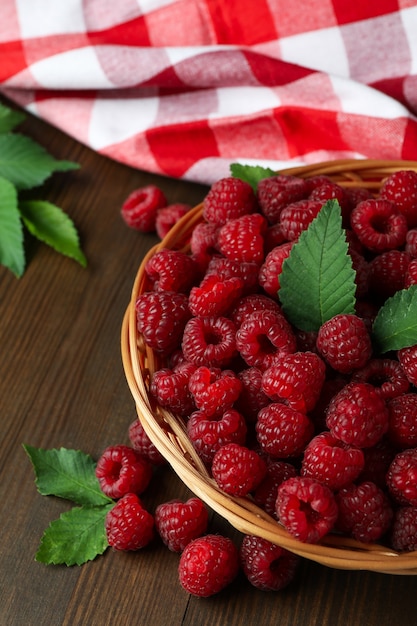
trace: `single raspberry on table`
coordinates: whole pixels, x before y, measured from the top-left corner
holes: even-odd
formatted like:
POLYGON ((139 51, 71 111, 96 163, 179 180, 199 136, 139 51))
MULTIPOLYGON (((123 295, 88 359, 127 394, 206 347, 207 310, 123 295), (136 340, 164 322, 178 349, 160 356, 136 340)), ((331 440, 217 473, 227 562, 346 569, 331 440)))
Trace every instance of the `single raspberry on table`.
POLYGON ((403 348, 397 351, 397 355, 400 363, 404 371, 407 378, 412 385, 417 386, 417 344, 412 346, 403 348))
POLYGON ((306 230, 315 217, 317 216, 323 205, 323 202, 305 199, 289 204, 282 209, 280 219, 281 230, 287 241, 296 241, 304 230, 306 230))
POLYGON ((128 493, 121 498, 107 514, 105 520, 105 528, 108 542, 114 549, 124 551, 133 551, 141 549, 150 543, 154 537, 154 518, 142 505, 140 500, 136 494, 128 493))
POLYGON ((395 511, 394 518, 392 525, 390 541, 393 548, 398 551, 403 552, 408 552, 417 550, 417 506, 403 506, 405 507, 400 507, 395 511))
POLYGON ((227 258, 242 262, 253 262, 260 265, 264 260, 264 235, 266 232, 266 220, 260 213, 253 213, 236 219, 230 220, 221 227, 218 236, 217 244, 220 252, 227 258))
POLYGON ((412 448, 417 447, 417 393, 406 393, 396 397, 389 401, 388 405, 389 417, 389 426, 387 436, 392 443, 400 448, 412 448))
POLYGON ((184 293, 165 292, 147 292, 140 294, 135 304, 136 311, 137 329, 143 336, 144 340, 149 347, 164 355, 168 355, 181 344, 184 327, 191 316, 188 305, 188 298, 184 293))
POLYGON ((245 320, 253 313, 263 310, 271 310, 280 314, 282 313, 281 308, 277 301, 265 295, 256 293, 248 295, 240 299, 235 305, 229 315, 235 324, 237 329, 238 329, 245 320))
POLYGON ((276 513, 277 517, 291 535, 300 541, 307 543, 316 543, 332 530, 337 520, 338 510, 334 494, 328 487, 313 479, 306 477, 295 477, 289 479, 281 484, 278 489, 278 494, 276 502, 276 513))
POLYGON ((216 452, 223 446, 229 443, 236 443, 242 445, 246 443, 247 427, 244 418, 239 412, 234 409, 229 409, 220 417, 210 418, 202 411, 197 411, 193 413, 187 423, 187 433, 192 444, 199 456, 205 464, 210 465, 216 452))
POLYGON ((336 495, 336 501, 339 511, 336 528, 340 531, 352 537, 358 541, 366 543, 373 543, 379 540, 389 530, 393 517, 393 509, 389 499, 384 491, 372 482, 364 482, 359 484, 351 484, 340 489, 336 495))
POLYGON ((227 221, 236 219, 245 215, 253 213, 257 207, 257 203, 255 194, 251 186, 241 179, 232 177, 225 177, 215 182, 210 189, 203 201, 203 216, 207 222, 213 223, 217 225, 224 225, 227 221))
POLYGON ((373 295, 383 299, 393 296, 396 292, 405 288, 410 264, 410 258, 408 254, 402 250, 396 250, 387 251, 379 254, 371 260, 369 264, 368 281, 369 290, 373 295))
POLYGON ((267 471, 264 478, 255 490, 253 494, 254 501, 271 516, 275 517, 276 515, 275 506, 279 485, 288 479, 297 475, 297 470, 293 464, 283 461, 273 461, 267 464, 267 471))
POLYGON ((289 256, 294 242, 287 242, 278 246, 269 252, 259 270, 259 284, 266 293, 273 298, 277 299, 280 286, 279 277, 282 271, 283 263, 289 256))
POLYGON ((225 317, 193 317, 186 323, 183 334, 182 341, 182 350, 186 359, 198 366, 217 367, 223 368, 228 366, 232 360, 237 355, 236 340, 236 328, 233 322, 229 319, 225 317))
POLYGON ((240 559, 242 568, 246 577, 253 586, 264 591, 278 591, 285 588, 288 584, 294 580, 300 560, 300 557, 277 545, 270 542, 263 538, 250 535, 244 535, 240 549, 240 559))
POLYGON ((358 477, 364 466, 364 455, 361 449, 348 445, 337 439, 329 432, 325 431, 315 436, 305 448, 301 468, 301 475, 312 478, 328 486, 332 491, 336 491, 354 481, 358 477))
POLYGON ((213 458, 211 470, 214 478, 221 489, 225 492, 230 495, 243 497, 247 495, 257 487, 265 476, 267 468, 266 463, 255 451, 244 446, 235 443, 231 443, 223 446, 216 452, 213 458))
POLYGON ((380 197, 394 203, 405 217, 409 228, 417 226, 417 173, 412 170, 403 170, 392 173, 383 183, 380 190, 380 197))
POLYGON ((255 423, 259 410, 271 402, 262 389, 262 371, 258 368, 250 367, 240 371, 237 375, 242 384, 241 392, 234 406, 245 418, 248 423, 255 423))
POLYGON ((191 541, 205 534, 208 526, 208 511, 201 499, 194 497, 190 497, 186 502, 176 499, 158 505, 155 511, 155 527, 163 542, 171 551, 178 552, 182 552, 191 541))
POLYGON ((409 390, 410 384, 399 362, 395 359, 383 358, 371 358, 364 367, 354 372, 351 378, 352 382, 364 382, 372 384, 379 395, 386 401, 403 394, 409 390))
POLYGON ((147 185, 133 191, 126 199, 123 203, 121 210, 122 217, 128 226, 141 232, 153 232, 156 228, 156 220, 158 211, 167 205, 167 201, 165 196, 161 189, 154 185, 147 185))
POLYGON ((197 278, 198 272, 198 266, 191 256, 180 251, 163 248, 155 253, 145 264, 145 273, 150 280, 154 291, 166 291, 184 293, 188 293, 197 278))
POLYGON ((259 411, 256 426, 256 432, 257 438, 262 450, 273 458, 280 459, 295 457, 301 454, 307 444, 313 436, 314 428, 313 424, 307 415, 281 403, 272 403, 259 411))
POLYGON ((257 187, 257 196, 260 209, 267 219, 270 224, 278 224, 281 212, 284 207, 289 204, 307 197, 309 190, 308 183, 303 179, 298 177, 287 175, 276 175, 260 180, 257 187))
POLYGON ((372 346, 370 336, 364 321, 356 315, 348 314, 338 314, 322 324, 318 332, 316 344, 318 352, 333 369, 341 373, 348 373, 365 365, 372 355, 372 346))
POLYGON ((397 248, 404 245, 407 231, 407 221, 405 217, 392 202, 379 198, 362 201, 353 209, 350 218, 352 228, 361 243, 369 250, 373 252, 378 253, 397 248))
POLYGON ((396 502, 401 505, 417 506, 417 448, 410 448, 397 453, 391 463, 388 470, 386 478, 387 485, 390 493, 396 502))
POLYGON ((188 417, 196 408, 193 396, 189 388, 189 380, 191 376, 198 367, 193 364, 186 361, 179 364, 172 369, 166 368, 161 368, 155 372, 151 380, 150 391, 160 405, 175 414, 182 417, 188 417))
POLYGON ((158 210, 156 217, 155 228, 157 235, 162 241, 171 229, 183 216, 191 210, 192 206, 184 203, 174 203, 162 208, 158 210))
POLYGON ((351 382, 341 389, 331 401, 328 407, 326 417, 326 424, 330 431, 335 437, 348 444, 361 448, 374 446, 388 430, 388 410, 385 403, 373 386, 368 383, 357 383, 351 382))
POLYGON ((312 411, 318 401, 325 378, 326 370, 324 362, 316 353, 308 352, 296 352, 289 354, 281 354, 271 366, 263 372, 262 388, 268 397, 275 402, 282 402, 299 411, 305 413, 312 411))
POLYGON ((189 389, 194 399, 196 407, 201 410, 210 418, 214 416, 221 415, 233 406, 240 394, 243 385, 233 370, 222 370, 219 368, 209 368, 205 366, 200 366, 189 376, 189 389))
POLYGON ((180 557, 178 572, 180 584, 188 593, 200 597, 209 597, 221 591, 233 581, 237 575, 240 567, 238 550, 230 538, 219 535, 209 534, 199 538, 195 539, 186 546, 180 557))
POLYGON ((189 296, 189 309, 194 316, 205 317, 225 315, 233 306, 238 300, 243 292, 244 284, 243 278, 237 277, 221 278, 214 274, 210 274, 205 276, 198 286, 192 287, 189 296))
POLYGON ((152 466, 150 462, 131 447, 123 445, 108 446, 103 452, 98 460, 95 472, 97 477, 102 491, 111 498, 120 498, 129 493, 141 494, 148 486, 152 477, 152 466))
POLYGON ((167 464, 165 457, 160 453, 147 434, 142 425, 139 419, 135 419, 130 425, 128 431, 129 440, 134 450, 136 450, 141 456, 145 458, 151 463, 156 466, 165 465, 167 464))

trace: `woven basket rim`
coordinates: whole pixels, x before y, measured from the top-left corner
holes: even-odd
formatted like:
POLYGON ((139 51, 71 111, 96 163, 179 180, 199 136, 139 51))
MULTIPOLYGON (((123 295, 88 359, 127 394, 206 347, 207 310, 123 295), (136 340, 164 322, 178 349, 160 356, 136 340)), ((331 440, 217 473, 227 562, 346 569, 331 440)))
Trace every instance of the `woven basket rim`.
MULTIPOLYGON (((417 551, 400 553, 379 544, 364 544, 338 534, 328 534, 319 544, 306 544, 295 539, 275 520, 248 498, 231 497, 220 490, 193 448, 186 434, 185 425, 168 411, 157 405, 149 394, 150 377, 162 365, 158 357, 143 341, 137 332, 135 306, 138 295, 146 289, 145 265, 149 258, 162 248, 189 249, 189 238, 195 225, 202 221, 202 203, 183 216, 160 243, 152 247, 144 257, 137 272, 121 328, 121 349, 123 365, 127 382, 135 402, 137 414, 147 435, 187 487, 243 534, 258 535, 305 558, 335 569, 364 570, 390 574, 417 575, 417 551)), ((385 177, 397 170, 410 169, 417 171, 417 161, 344 159, 288 168, 279 172, 304 177, 325 174, 343 186, 361 186, 377 191, 385 177)))

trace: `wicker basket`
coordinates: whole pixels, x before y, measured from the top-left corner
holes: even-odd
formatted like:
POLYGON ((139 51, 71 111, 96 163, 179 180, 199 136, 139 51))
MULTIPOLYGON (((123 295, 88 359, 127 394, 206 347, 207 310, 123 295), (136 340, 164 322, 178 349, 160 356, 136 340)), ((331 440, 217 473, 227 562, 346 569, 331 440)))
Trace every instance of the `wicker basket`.
MULTIPOLYGON (((130 301, 122 324, 121 345, 123 364, 128 384, 136 404, 138 416, 147 434, 181 479, 192 492, 244 534, 258 535, 303 557, 333 568, 351 570, 365 570, 393 574, 417 574, 417 551, 400 554, 381 545, 369 545, 335 534, 329 534, 318 544, 304 544, 293 538, 280 524, 247 498, 230 497, 220 490, 199 458, 187 436, 185 425, 166 410, 157 405, 149 393, 150 380, 154 372, 163 366, 158 357, 145 345, 136 328, 135 303, 138 296, 149 288, 144 270, 147 260, 161 248, 189 249, 189 239, 194 226, 202 220, 202 204, 193 209, 173 227, 163 241, 151 249, 143 260, 137 274, 130 301)), ((340 160, 288 169, 281 172, 302 177, 325 174, 343 186, 355 186, 366 187, 377 193, 384 178, 395 171, 403 169, 417 170, 417 161, 340 160)))

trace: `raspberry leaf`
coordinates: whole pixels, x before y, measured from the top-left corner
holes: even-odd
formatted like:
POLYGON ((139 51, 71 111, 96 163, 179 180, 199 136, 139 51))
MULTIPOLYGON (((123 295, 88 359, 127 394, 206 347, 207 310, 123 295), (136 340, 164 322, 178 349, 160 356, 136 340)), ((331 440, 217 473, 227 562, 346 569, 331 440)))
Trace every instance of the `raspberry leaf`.
POLYGON ((24 445, 24 449, 30 458, 34 468, 36 479, 35 481, 39 492, 43 495, 53 495, 73 501, 77 504, 94 507, 114 502, 102 492, 95 474, 95 463, 90 456, 78 450, 71 450, 64 448, 47 450, 24 445))
POLYGON ((26 118, 25 114, 19 111, 13 110, 0 103, 0 134, 4 133, 9 132, 15 127, 21 123, 26 118))
POLYGON ((384 353, 393 350, 399 350, 417 344, 417 285, 411 285, 408 289, 404 289, 395 293, 392 297, 388 298, 377 314, 372 329, 372 337, 375 349, 380 353, 384 353))
POLYGON ((19 208, 25 225, 30 233, 62 254, 72 258, 77 261, 85 268, 87 264, 85 256, 80 248, 78 234, 76 229, 70 217, 63 212, 60 208, 51 203, 44 201, 26 201, 20 203, 19 208))
POLYGON ((17 193, 14 185, 7 180, 0 177, 0 264, 8 268, 19 278, 23 273, 25 265, 25 260, 23 230, 20 216, 17 204, 17 193))
POLYGON ((352 267, 352 262, 348 252, 348 246, 342 224, 341 209, 337 200, 329 200, 323 206, 319 213, 306 230, 302 232, 297 243, 293 245, 289 257, 284 261, 280 281, 279 297, 282 307, 290 322, 303 331, 318 331, 321 325, 337 314, 355 313, 355 272, 352 267))
POLYGON ((269 168, 265 168, 261 166, 257 166, 245 165, 237 163, 232 163, 230 166, 230 170, 233 177, 238 178, 246 182, 251 185, 254 191, 256 192, 259 181, 265 178, 272 176, 276 176, 277 172, 269 168))
POLYGON ((91 560, 105 551, 108 546, 105 528, 105 519, 107 512, 115 505, 111 504, 98 507, 75 507, 61 515, 59 519, 53 521, 43 534, 39 548, 36 554, 36 561, 48 564, 64 564, 68 566, 79 565, 91 560))

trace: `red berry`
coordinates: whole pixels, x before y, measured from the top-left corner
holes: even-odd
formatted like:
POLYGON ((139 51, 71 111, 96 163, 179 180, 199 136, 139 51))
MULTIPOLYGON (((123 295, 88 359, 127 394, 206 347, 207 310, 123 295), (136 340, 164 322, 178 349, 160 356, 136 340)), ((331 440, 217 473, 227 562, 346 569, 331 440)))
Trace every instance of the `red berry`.
POLYGON ((262 371, 254 367, 243 369, 237 376, 242 384, 242 388, 239 397, 235 403, 235 407, 245 418, 247 422, 253 423, 256 421, 259 410, 270 403, 270 400, 262 390, 262 371))
POLYGON ((162 241, 174 225, 192 208, 190 205, 181 203, 176 203, 159 209, 157 213, 155 227, 158 236, 162 241))
POLYGON ((417 343, 416 345, 404 348, 398 351, 397 354, 400 363, 404 371, 407 378, 412 385, 417 386, 417 343))
POLYGON ((294 242, 287 242, 278 246, 268 253, 259 271, 259 284, 267 294, 274 298, 278 298, 278 294, 280 287, 279 277, 282 271, 282 267, 285 259, 289 257, 294 242))
POLYGON ((128 435, 132 446, 141 456, 145 458, 154 465, 165 465, 167 462, 164 456, 159 451, 148 436, 139 419, 135 419, 129 426, 128 435))
POLYGON ((221 253, 227 258, 241 262, 253 262, 260 265, 264 260, 264 238, 263 236, 266 231, 266 222, 264 217, 258 213, 253 213, 227 222, 221 228, 218 235, 218 247, 221 253))
POLYGON ((205 464, 210 465, 216 452, 223 446, 229 443, 237 443, 244 446, 246 439, 247 429, 245 421, 242 415, 237 411, 233 409, 228 409, 219 419, 218 417, 210 419, 203 411, 198 411, 192 414, 187 423, 187 431, 189 438, 198 454, 205 464))
POLYGON ((189 380, 197 366, 186 361, 176 366, 172 370, 168 368, 162 368, 156 371, 151 380, 150 391, 160 405, 175 414, 184 417, 188 417, 196 408, 193 396, 189 389, 189 380))
POLYGON ((300 561, 300 557, 277 545, 270 542, 263 538, 250 535, 245 535, 242 542, 240 550, 240 561, 245 575, 251 584, 255 587, 264 591, 278 591, 285 588, 294 578, 300 561))
POLYGON ((369 264, 368 284, 370 292, 376 296, 383 299, 393 296, 396 292, 405 288, 410 262, 410 258, 408 254, 401 250, 390 250, 377 255, 369 264))
POLYGON ((387 436, 391 442, 400 448, 412 448, 417 447, 417 393, 406 393, 394 398, 388 403, 389 419, 389 426, 387 436))
POLYGON ((201 269, 205 270, 213 256, 218 253, 217 248, 217 244, 219 228, 216 224, 199 223, 194 228, 191 234, 190 243, 190 247, 192 255, 201 269))
POLYGON ((348 223, 351 206, 350 200, 344 188, 339 184, 332 181, 323 181, 321 185, 316 185, 309 195, 309 200, 319 201, 322 205, 329 200, 337 200, 341 208, 344 225, 348 223))
POLYGON ((263 451, 272 457, 281 459, 298 456, 304 449, 313 434, 314 427, 310 419, 303 413, 281 403, 273 403, 260 410, 256 426, 257 439, 263 451))
POLYGON ((182 552, 179 563, 179 579, 182 586, 188 593, 200 597, 209 597, 221 591, 233 581, 239 570, 239 553, 235 545, 229 538, 218 535, 209 534, 191 541, 182 552))
POLYGON ((281 307, 276 301, 262 294, 252 294, 240 299, 236 304, 230 314, 230 316, 238 329, 244 321, 254 312, 265 310, 270 310, 275 312, 281 314, 281 307))
POLYGON ((255 451, 241 445, 235 443, 231 443, 223 446, 215 453, 211 468, 213 476, 220 488, 225 492, 230 495, 243 497, 253 490, 260 484, 266 473, 266 463, 255 451))
POLYGON ((412 258, 416 258, 417 256, 417 228, 413 228, 413 229, 408 230, 406 237, 405 252, 407 252, 412 258))
POLYGON ((197 408, 203 411, 209 418, 223 414, 225 411, 231 408, 238 398, 243 385, 233 370, 222 370, 218 368, 209 368, 202 365, 192 373, 189 379, 189 389, 193 396, 197 408))
POLYGON ((208 524, 208 512, 203 502, 198 497, 193 497, 184 502, 177 499, 158 505, 155 511, 155 526, 164 543, 171 551, 178 552, 182 552, 187 545, 193 540, 201 536, 206 532, 208 524))
POLYGON ((391 534, 391 544, 394 549, 401 552, 413 551, 417 550, 417 506, 406 506, 400 507, 395 511, 391 534))
POLYGON ((393 516, 393 510, 389 499, 382 489, 370 481, 343 487, 336 495, 336 501, 339 511, 336 528, 346 534, 361 542, 368 543, 374 543, 386 533, 390 527, 393 516))
POLYGON ((405 277, 405 281, 404 288, 408 288, 412 285, 416 285, 417 283, 417 258, 412 258, 408 266, 407 272, 405 277))
POLYGON ((187 293, 192 286, 197 276, 198 267, 195 261, 188 255, 181 251, 164 248, 156 252, 147 262, 145 266, 145 270, 146 274, 150 280, 154 291, 165 291, 187 293))
POLYGON ((264 478, 255 490, 253 496, 255 502, 270 515, 274 517, 276 515, 275 506, 277 495, 279 485, 286 480, 297 475, 297 471, 294 465, 283 461, 273 461, 268 464, 267 468, 267 472, 264 478))
POLYGON ((265 216, 270 224, 277 224, 279 220, 282 209, 289 204, 307 197, 309 188, 305 180, 294 176, 280 175, 265 178, 259 181, 257 188, 257 196, 261 211, 265 216))
POLYGON ((386 480, 389 491, 395 501, 401 505, 406 505, 417 506, 417 448, 410 448, 397 453, 390 465, 387 473, 386 480))
POLYGON ((189 297, 189 307, 192 314, 196 316, 207 317, 224 315, 230 310, 241 295, 243 291, 244 283, 243 279, 238 277, 220 278, 214 274, 207 274, 199 285, 192 288, 189 297))
POLYGON ((364 321, 356 315, 340 314, 333 317, 322 325, 319 330, 316 343, 318 351, 331 367, 337 371, 343 373, 348 373, 365 365, 370 358, 372 353, 372 346, 369 334, 364 321))
POLYGON ((364 468, 358 479, 360 481, 371 481, 381 488, 386 489, 386 474, 393 459, 398 450, 389 440, 386 435, 375 444, 375 446, 363 449, 365 463, 364 468))
POLYGON ((158 210, 166 206, 167 201, 163 191, 154 185, 149 185, 135 190, 127 197, 122 206, 121 211, 121 215, 128 226, 136 230, 143 232, 151 232, 156 230, 156 221, 158 210))
POLYGON ((98 461, 96 467, 96 474, 102 491, 111 498, 119 498, 129 493, 141 494, 149 484, 152 477, 152 464, 131 447, 123 445, 108 446, 103 452, 98 461))
POLYGON ((221 280, 234 278, 238 278, 242 280, 242 295, 244 296, 254 293, 258 290, 258 274, 259 268, 256 263, 240 262, 231 260, 224 257, 214 256, 211 260, 206 271, 206 276, 215 275, 221 280))
POLYGON ((315 217, 317 216, 323 205, 323 203, 319 201, 310 200, 304 199, 285 206, 281 212, 280 219, 281 230, 285 238, 289 241, 296 241, 304 230, 306 230, 315 217))
POLYGON ((379 199, 370 199, 359 203, 353 210, 351 214, 351 224, 352 228, 359 240, 365 247, 373 252, 379 253, 400 247, 405 243, 407 228, 407 222, 404 216, 393 203, 387 200, 379 199))
POLYGON ((186 359, 198 366, 217 367, 227 367, 231 361, 237 354, 236 343, 236 328, 232 321, 225 317, 196 317, 190 319, 185 326, 182 341, 182 349, 186 359))
POLYGON ((338 515, 338 511, 334 495, 328 487, 308 477, 293 477, 279 485, 276 506, 276 513, 279 520, 291 535, 300 541, 308 543, 316 543, 328 533, 334 526, 338 515))
POLYGON ((404 372, 399 362, 393 359, 382 359, 374 358, 369 360, 367 364, 362 368, 354 372, 351 378, 352 382, 366 382, 372 384, 377 392, 385 401, 407 392, 410 385, 404 372))
POLYGON ((207 221, 218 225, 222 225, 229 221, 254 212, 257 204, 255 195, 252 188, 249 184, 238 178, 230 177, 226 177, 215 182, 211 187, 203 202, 203 216, 207 221))
POLYGON ((151 514, 144 509, 138 497, 134 494, 128 493, 120 499, 112 509, 107 514, 105 520, 105 528, 108 542, 110 546, 117 550, 135 551, 144 547, 150 543, 154 536, 154 520, 151 514))
POLYGON ((392 173, 384 182, 380 190, 380 197, 388 200, 394 203, 406 218, 409 228, 417 226, 417 173, 412 170, 403 170, 392 173))
POLYGON ((146 292, 138 296, 136 303, 136 308, 137 330, 143 335, 145 343, 151 348, 160 353, 166 355, 170 353, 180 345, 183 331, 187 321, 191 316, 188 306, 188 300, 185 294, 170 292, 146 292))

